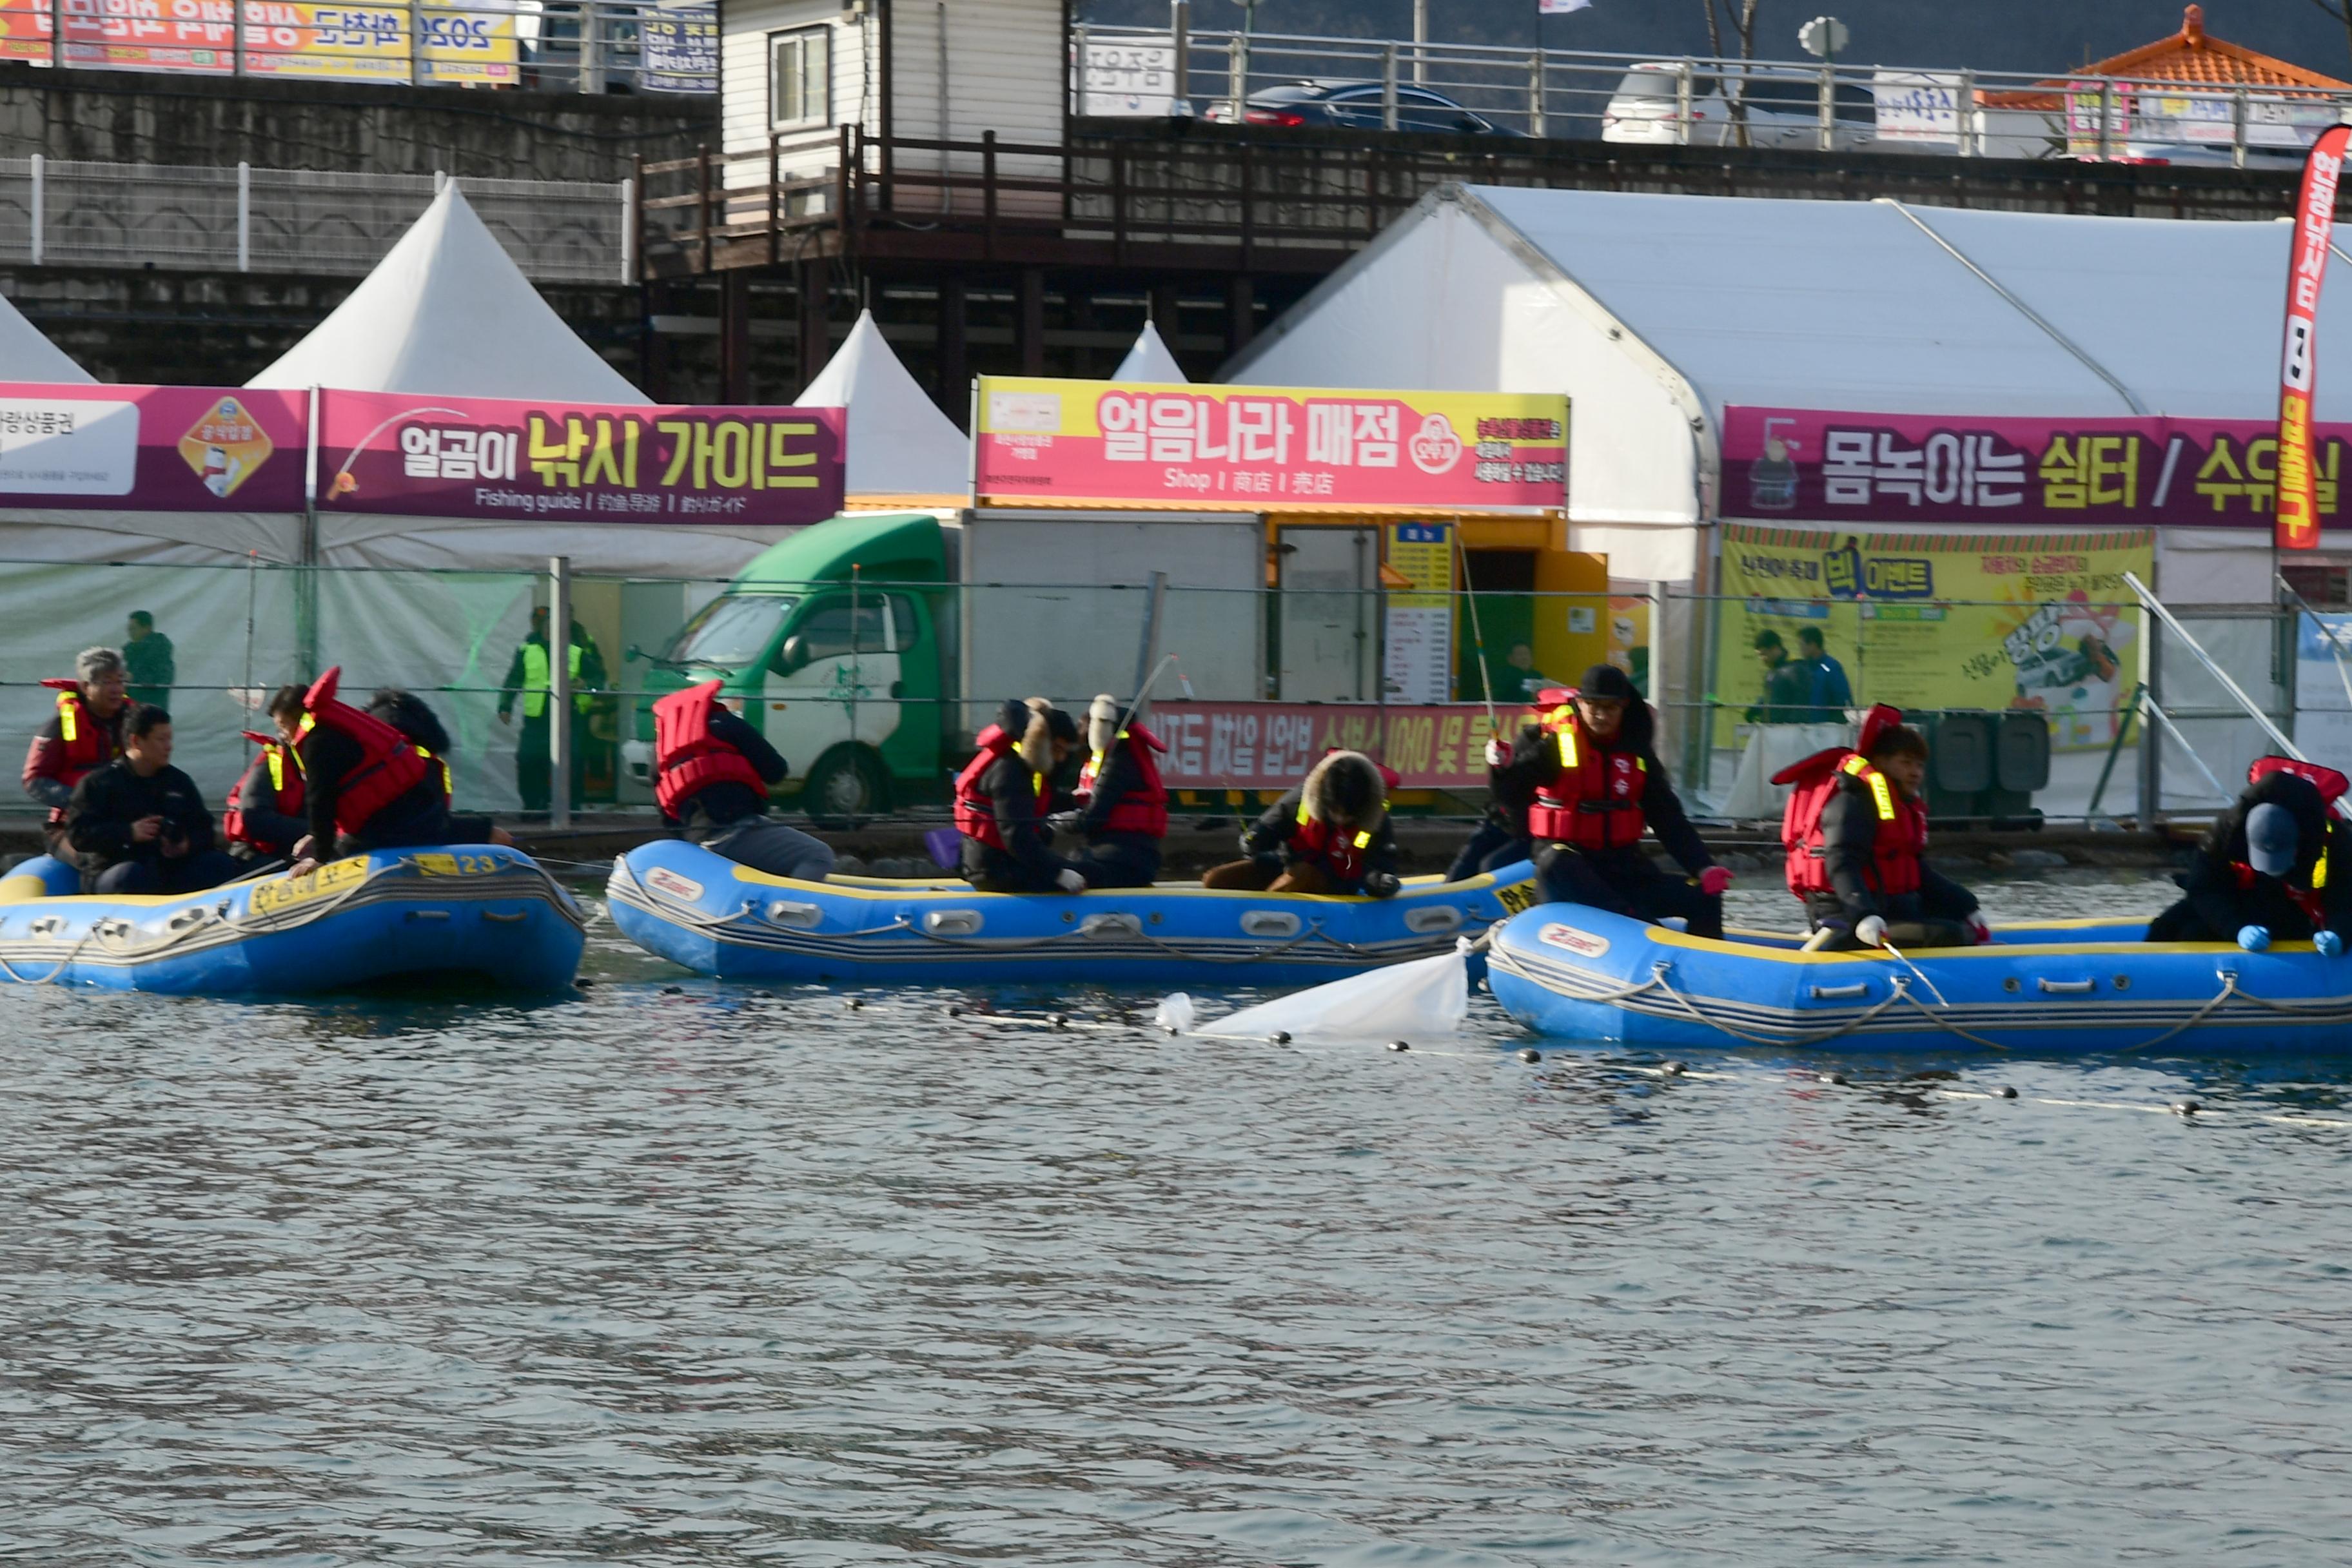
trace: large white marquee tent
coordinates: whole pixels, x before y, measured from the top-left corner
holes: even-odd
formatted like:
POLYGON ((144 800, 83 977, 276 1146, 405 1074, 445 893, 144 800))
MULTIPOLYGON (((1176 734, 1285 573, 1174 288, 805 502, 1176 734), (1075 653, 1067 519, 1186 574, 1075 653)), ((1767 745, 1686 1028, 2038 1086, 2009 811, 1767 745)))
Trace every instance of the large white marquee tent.
MULTIPOLYGON (((1572 399, 1570 512, 1579 547, 1608 552, 1617 577, 1688 582, 1704 572, 1703 525, 1718 521, 1718 440, 1726 405, 2005 416, 2273 417, 2288 226, 2000 213, 1874 202, 1813 202, 1454 185, 1436 191, 1236 357, 1225 379, 1246 383, 1564 392, 1572 399)), ((2198 599, 2268 603, 2268 550, 2247 531, 2174 530, 2163 541, 2167 556, 2198 552, 2198 599)), ((2352 373, 2320 378, 2320 418, 2352 418, 2352 373)), ((2324 300, 2321 342, 2347 342, 2352 313, 2342 283, 2324 300)))
MULTIPOLYGON (((2151 220, 1925 207, 1898 203, 1777 200, 1454 185, 1433 193, 1234 359, 1225 379, 1253 384, 1564 392, 1572 399, 1569 506, 1573 546, 1608 554, 1615 578, 1706 585, 1712 524, 1725 521, 1718 455, 1727 405, 1979 416, 2274 418, 2289 225, 2151 220)), ((2158 531, 2156 590, 2176 604, 2266 607, 2274 603, 2273 551, 2263 530, 2167 528, 2158 531)), ((2318 417, 2352 419, 2352 372, 2326 374, 2326 344, 2352 344, 2351 283, 2323 296, 2318 417)), ((2210 650, 2257 689, 2269 664, 2267 620, 2205 624, 2210 650)), ((2224 774, 2263 744, 2249 722, 2205 720, 2198 746, 2224 774)), ((2179 707, 2229 707, 2179 648, 2165 653, 2168 699, 2179 707)), ((2210 789, 2168 747, 2167 788, 2203 801, 2210 789)), ((1696 649, 1691 625, 1678 615, 1668 646, 1696 649)), ((1673 678, 1680 697, 1692 672, 1687 657, 1673 678)))

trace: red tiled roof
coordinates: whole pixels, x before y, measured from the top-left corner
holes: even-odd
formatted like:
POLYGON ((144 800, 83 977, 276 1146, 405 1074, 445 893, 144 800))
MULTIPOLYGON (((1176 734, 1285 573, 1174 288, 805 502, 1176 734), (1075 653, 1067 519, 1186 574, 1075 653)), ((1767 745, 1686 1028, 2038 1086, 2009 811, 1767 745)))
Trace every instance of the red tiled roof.
MULTIPOLYGON (((2215 37, 2205 32, 2202 6, 2193 4, 2186 5, 2182 28, 2176 34, 2082 68, 2065 79, 2047 81, 2044 86, 2063 89, 2070 79, 2103 77, 2175 81, 2206 87, 2352 90, 2352 84, 2215 37)), ((1984 100, 2013 107, 2056 107, 2061 100, 2033 92, 1984 93, 1984 100)))

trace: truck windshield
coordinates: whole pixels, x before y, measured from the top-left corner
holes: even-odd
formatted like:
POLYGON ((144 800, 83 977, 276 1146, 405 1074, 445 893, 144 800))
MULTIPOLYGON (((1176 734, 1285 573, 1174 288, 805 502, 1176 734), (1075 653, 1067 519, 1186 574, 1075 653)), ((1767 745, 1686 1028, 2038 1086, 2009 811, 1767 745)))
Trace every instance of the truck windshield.
POLYGON ((801 600, 795 595, 727 594, 711 601, 687 621, 664 655, 662 662, 674 666, 706 666, 738 669, 761 660, 775 633, 801 600))

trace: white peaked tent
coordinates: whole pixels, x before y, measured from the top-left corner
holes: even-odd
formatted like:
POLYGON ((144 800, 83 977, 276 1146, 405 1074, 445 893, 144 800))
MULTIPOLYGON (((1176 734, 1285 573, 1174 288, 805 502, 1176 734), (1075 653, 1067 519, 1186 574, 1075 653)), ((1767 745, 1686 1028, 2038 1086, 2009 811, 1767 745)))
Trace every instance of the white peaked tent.
POLYGON ((60 383, 90 384, 96 380, 48 339, 4 298, 0 298, 0 381, 57 384, 60 383))
POLYGON ((271 388, 330 387, 347 390, 510 398, 561 398, 587 403, 642 405, 651 401, 583 343, 544 300, 450 180, 415 225, 341 305, 305 338, 247 384, 271 388))
POLYGON ((1137 340, 1110 378, 1116 382, 1168 384, 1183 384, 1189 380, 1152 323, 1148 321, 1137 340))
POLYGON ((862 312, 848 336, 795 402, 804 407, 839 406, 846 411, 846 491, 853 503, 960 504, 970 489, 970 446, 965 437, 913 379, 887 344, 869 310, 862 312))

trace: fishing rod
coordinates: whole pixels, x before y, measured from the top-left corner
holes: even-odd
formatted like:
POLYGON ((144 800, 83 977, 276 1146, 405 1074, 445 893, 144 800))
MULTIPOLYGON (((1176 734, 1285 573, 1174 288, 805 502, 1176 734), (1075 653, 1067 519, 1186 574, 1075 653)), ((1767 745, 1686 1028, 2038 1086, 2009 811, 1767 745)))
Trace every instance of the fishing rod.
POLYGON ((1124 732, 1141 707, 1160 674, 1177 661, 1178 656, 1172 652, 1164 656, 1152 669, 1119 720, 1117 731, 1124 732))
POLYGON ((1491 672, 1485 650, 1481 626, 1474 591, 1471 584, 1468 560, 1460 520, 1456 519, 1452 531, 1457 557, 1461 564, 1464 596, 1467 601, 1475 652, 1489 723, 1489 735, 1499 739, 1500 730, 1492 688, 1491 672))

